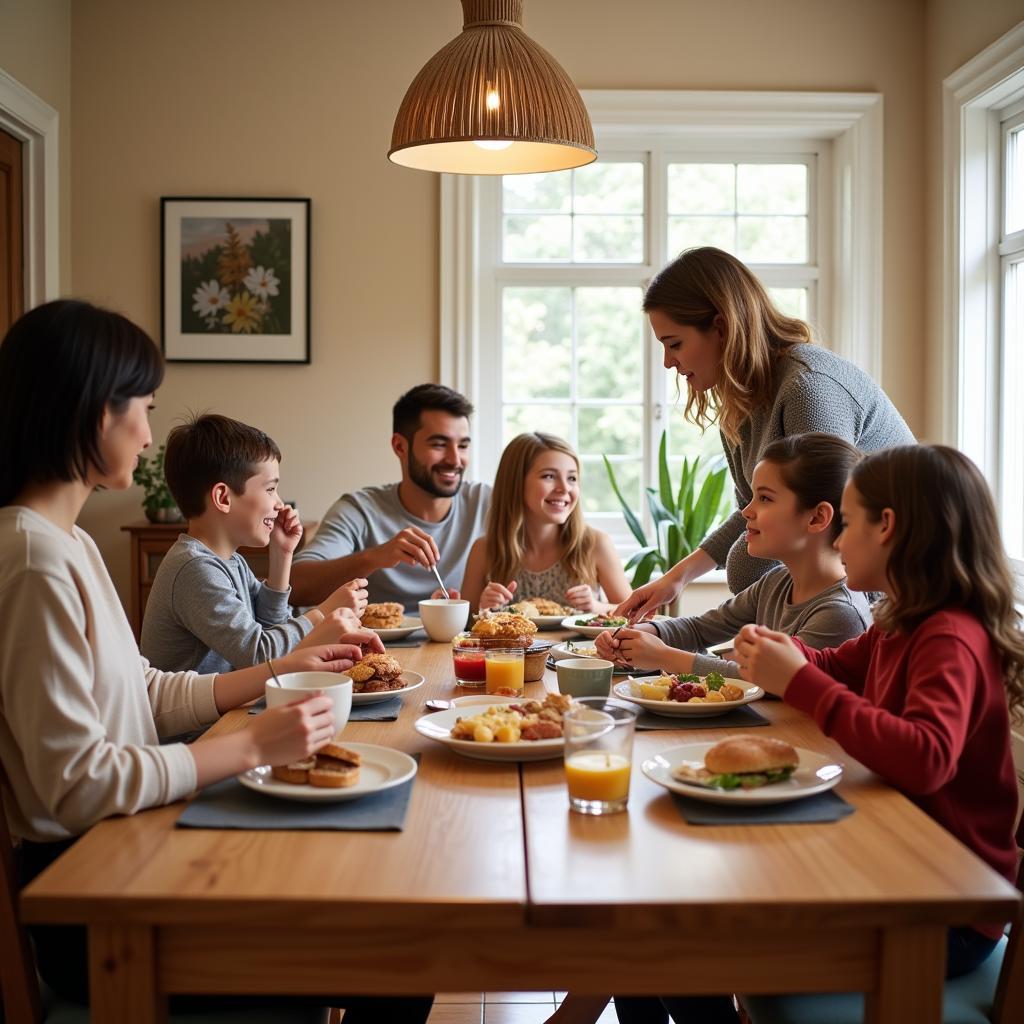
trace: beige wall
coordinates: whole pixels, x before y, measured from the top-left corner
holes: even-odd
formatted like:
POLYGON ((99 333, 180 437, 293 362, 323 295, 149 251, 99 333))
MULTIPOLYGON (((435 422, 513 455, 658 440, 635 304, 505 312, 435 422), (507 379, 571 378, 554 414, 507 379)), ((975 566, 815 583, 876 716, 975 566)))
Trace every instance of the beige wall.
POLYGON ((69 289, 71 280, 70 207, 71 185, 70 120, 71 102, 71 29, 70 0, 0 0, 0 68, 57 111, 59 116, 58 148, 60 159, 59 209, 60 225, 60 280, 62 293, 69 289))
POLYGON ((927 217, 926 246, 927 359, 928 401, 926 411, 926 434, 929 439, 954 442, 955 438, 942 438, 943 399, 941 381, 944 287, 943 247, 944 243, 942 85, 944 79, 1024 19, 1024 4, 1019 0, 930 0, 927 11, 926 81, 927 85, 927 217))

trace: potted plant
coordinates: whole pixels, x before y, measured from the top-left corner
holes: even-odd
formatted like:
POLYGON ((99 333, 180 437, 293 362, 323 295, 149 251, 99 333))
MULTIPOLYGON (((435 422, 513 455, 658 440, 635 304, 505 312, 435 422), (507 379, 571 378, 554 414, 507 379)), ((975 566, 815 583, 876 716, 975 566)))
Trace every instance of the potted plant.
POLYGON ((659 447, 659 488, 646 487, 647 500, 655 528, 653 543, 649 541, 639 520, 621 494, 610 461, 604 456, 605 466, 612 489, 620 503, 627 525, 641 547, 629 558, 624 567, 626 571, 633 570, 631 585, 635 589, 647 583, 655 573, 664 573, 696 548, 711 529, 726 517, 729 511, 730 497, 724 494, 728 470, 725 465, 705 472, 699 488, 701 461, 699 455, 692 460, 684 459, 679 487, 672 484, 667 455, 667 435, 663 430, 659 447))
POLYGON ((143 508, 148 521, 156 523, 170 523, 183 521, 183 517, 167 485, 164 474, 164 459, 165 447, 162 443, 151 458, 141 454, 138 458, 138 464, 133 473, 133 481, 144 488, 143 508))

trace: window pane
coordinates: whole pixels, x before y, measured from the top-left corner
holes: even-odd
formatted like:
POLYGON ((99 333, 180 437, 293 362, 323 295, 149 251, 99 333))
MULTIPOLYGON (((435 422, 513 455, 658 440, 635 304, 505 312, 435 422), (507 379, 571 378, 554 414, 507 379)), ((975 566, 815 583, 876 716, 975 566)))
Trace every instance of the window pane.
POLYGON ((1007 206, 1006 213, 1006 232, 1011 233, 1024 229, 1024 126, 1008 133, 1007 146, 1006 195, 1007 206))
MULTIPOLYGON (((611 487, 603 461, 599 459, 583 459, 581 463, 581 491, 583 510, 586 515, 601 512, 621 513, 621 507, 611 487)), ((612 461, 613 471, 620 491, 635 513, 639 515, 641 496, 640 479, 641 465, 639 461, 612 461)))
POLYGON ((791 288, 769 287, 768 291, 777 308, 786 315, 804 320, 807 320, 808 296, 807 288, 791 288))
MULTIPOLYGON (((669 402, 667 415, 668 435, 668 447, 670 462, 677 461, 682 457, 692 458, 696 455, 700 455, 702 464, 707 464, 710 460, 724 457, 724 453, 720 433, 716 424, 712 424, 702 433, 698 427, 684 418, 686 399, 685 390, 679 401, 674 404, 674 383, 669 392, 669 402)), ((672 479, 678 480, 677 476, 672 479)))
POLYGON ((541 405, 527 406, 506 405, 504 411, 503 444, 507 443, 520 433, 538 431, 553 434, 572 444, 572 414, 570 406, 541 405))
POLYGON ((739 213, 784 214, 805 214, 807 210, 807 167, 803 164, 739 164, 737 170, 737 205, 739 213))
POLYGON ((644 165, 640 163, 602 163, 598 161, 574 171, 573 196, 573 210, 577 213, 642 214, 644 206, 644 165))
POLYGON ((545 215, 530 217, 520 215, 504 217, 504 234, 503 257, 506 262, 569 260, 571 251, 571 216, 545 215))
POLYGON ((807 261, 807 218, 774 216, 752 217, 739 216, 738 221, 738 257, 744 261, 756 263, 798 263, 807 261))
POLYGON ((735 209, 735 166, 731 164, 687 164, 670 164, 668 168, 668 211, 673 214, 693 214, 732 213, 735 209))
POLYGON ((575 217, 574 260, 581 262, 641 262, 643 254, 643 218, 633 216, 589 216, 575 217))
POLYGON ((1005 296, 1005 321, 1003 343, 1003 363, 1004 411, 1002 427, 1003 448, 1002 455, 1002 491, 1001 500, 1002 524, 1007 554, 1016 559, 1024 559, 1024 407, 1018 398, 1024 391, 1024 260, 1008 264, 1004 280, 1005 296))
POLYGON ((577 393, 584 398, 613 398, 643 400, 643 373, 644 319, 641 310, 642 294, 640 288, 578 288, 576 294, 577 393))
POLYGON ((642 406, 605 406, 597 407, 583 406, 578 409, 578 449, 581 455, 619 454, 640 456, 642 445, 642 406))
POLYGON ((521 212, 569 212, 571 203, 571 174, 564 172, 504 176, 502 180, 503 186, 503 209, 504 213, 521 212))
POLYGON ((736 252, 735 227, 735 218, 722 216, 682 217, 669 217, 669 253, 671 257, 690 247, 712 245, 731 253, 736 252))
POLYGON ((502 306, 503 396, 508 399, 544 398, 548 397, 569 398, 571 391, 571 291, 567 288, 528 288, 510 287, 504 289, 502 306))

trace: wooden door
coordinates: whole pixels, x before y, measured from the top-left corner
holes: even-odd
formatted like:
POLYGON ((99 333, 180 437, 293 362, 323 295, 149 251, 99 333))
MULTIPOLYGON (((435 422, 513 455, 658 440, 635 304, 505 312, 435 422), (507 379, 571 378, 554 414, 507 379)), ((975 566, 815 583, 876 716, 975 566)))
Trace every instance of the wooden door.
POLYGON ((23 221, 23 197, 22 144, 10 134, 0 129, 0 337, 6 334, 8 327, 24 312, 23 221))

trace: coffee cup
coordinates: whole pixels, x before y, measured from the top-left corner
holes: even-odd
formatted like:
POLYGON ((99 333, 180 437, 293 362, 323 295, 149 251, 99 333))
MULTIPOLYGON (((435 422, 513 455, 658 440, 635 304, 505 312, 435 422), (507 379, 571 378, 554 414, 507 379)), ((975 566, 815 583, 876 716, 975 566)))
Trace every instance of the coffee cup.
POLYGON ((559 690, 563 694, 575 697, 607 697, 611 686, 614 665, 611 661, 593 658, 567 658, 557 662, 555 667, 559 690))
POLYGON ((335 734, 340 733, 347 724, 352 704, 353 682, 347 675, 315 671, 303 671, 280 675, 277 682, 272 678, 267 681, 265 689, 266 704, 268 708, 281 706, 305 699, 319 691, 331 699, 335 734))
POLYGON ((469 601, 460 599, 431 599, 419 601, 420 616, 424 629, 432 641, 448 643, 467 626, 469 615, 469 601))

